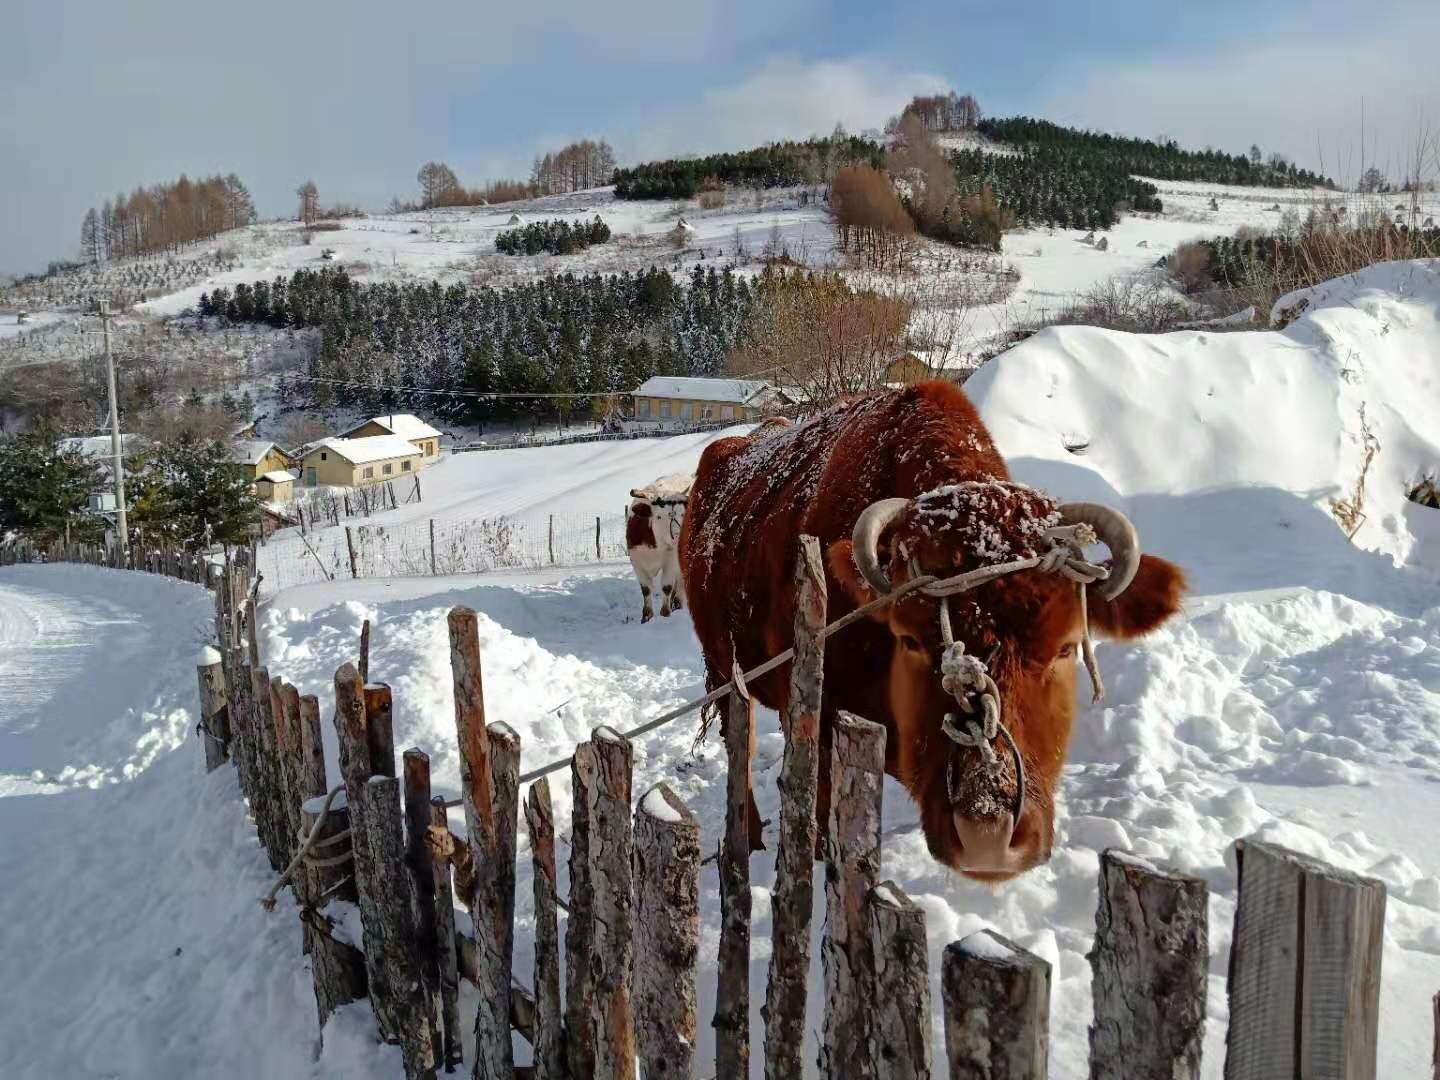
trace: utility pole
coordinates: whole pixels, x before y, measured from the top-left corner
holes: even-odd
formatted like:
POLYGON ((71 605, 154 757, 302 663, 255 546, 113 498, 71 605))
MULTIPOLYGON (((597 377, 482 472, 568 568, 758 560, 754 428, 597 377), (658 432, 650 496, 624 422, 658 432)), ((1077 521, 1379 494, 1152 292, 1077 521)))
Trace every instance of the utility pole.
POLYGON ((108 302, 102 299, 99 303, 99 316, 102 322, 104 337, 104 350, 107 372, 115 491, 119 550, 123 560, 128 553, 128 540, 122 445, 118 421, 118 408, 115 371, 111 345, 110 322, 115 316, 110 312, 108 302))

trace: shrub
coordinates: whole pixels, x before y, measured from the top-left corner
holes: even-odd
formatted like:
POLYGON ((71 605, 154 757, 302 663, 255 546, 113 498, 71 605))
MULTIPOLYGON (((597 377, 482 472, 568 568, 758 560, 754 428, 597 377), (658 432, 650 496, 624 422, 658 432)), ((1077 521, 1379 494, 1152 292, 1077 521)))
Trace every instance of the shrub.
POLYGON ((728 201, 724 187, 720 187, 702 191, 699 195, 698 202, 701 209, 712 210, 724 207, 728 201))

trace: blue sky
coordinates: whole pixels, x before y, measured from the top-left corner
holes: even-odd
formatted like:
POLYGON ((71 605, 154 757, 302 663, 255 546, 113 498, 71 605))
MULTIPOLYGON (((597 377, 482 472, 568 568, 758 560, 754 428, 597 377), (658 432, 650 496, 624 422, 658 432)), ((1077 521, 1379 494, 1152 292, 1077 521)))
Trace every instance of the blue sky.
POLYGON ((1398 174, 1406 140, 1423 119, 1440 128, 1440 4, 1395 0, 1364 5, 1253 0, 986 3, 946 0, 890 5, 819 0, 641 0, 395 4, 363 0, 248 0, 244 5, 152 0, 120 5, 72 0, 22 0, 6 9, 0 78, 0 270, 30 270, 75 252, 84 209, 117 192, 179 175, 235 171, 251 186, 263 215, 289 213, 296 184, 313 175, 323 199, 382 206, 394 194, 413 195, 415 170, 428 158, 446 159, 466 183, 526 173, 533 155, 582 135, 609 137, 623 160, 754 145, 769 139, 877 126, 913 93, 950 87, 975 94, 988 114, 1037 114, 1062 122, 1242 151, 1254 141, 1346 179, 1359 171, 1361 102, 1366 113, 1367 157, 1398 174))

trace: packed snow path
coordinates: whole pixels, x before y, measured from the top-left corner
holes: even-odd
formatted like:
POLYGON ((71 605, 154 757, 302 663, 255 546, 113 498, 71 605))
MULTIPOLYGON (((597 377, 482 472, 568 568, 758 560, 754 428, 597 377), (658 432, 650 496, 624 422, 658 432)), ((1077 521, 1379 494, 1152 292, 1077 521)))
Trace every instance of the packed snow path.
POLYGON ((151 576, 67 565, 0 569, 0 1014, 0 1075, 10 1080, 52 1080, 56 1078, 398 1076, 398 1057, 369 1045, 367 1009, 347 1010, 328 1039, 324 1061, 313 1066, 316 1037, 314 1001, 293 911, 266 917, 256 901, 271 877, 229 767, 206 777, 194 735, 197 655, 214 609, 201 589, 151 576))

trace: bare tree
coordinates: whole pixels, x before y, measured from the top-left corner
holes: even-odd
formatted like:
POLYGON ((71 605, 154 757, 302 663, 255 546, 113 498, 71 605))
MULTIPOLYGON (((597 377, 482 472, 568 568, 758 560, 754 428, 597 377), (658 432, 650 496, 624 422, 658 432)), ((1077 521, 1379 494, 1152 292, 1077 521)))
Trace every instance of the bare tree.
POLYGON ((417 174, 417 180, 421 188, 422 196, 422 206, 427 209, 444 205, 453 205, 456 201, 455 196, 457 192, 463 195, 463 191, 455 174, 446 164, 436 161, 431 161, 421 166, 417 174))
POLYGON ((295 190, 299 201, 298 210, 300 220, 310 226, 319 215, 319 208, 318 189, 313 179, 308 179, 295 190))
POLYGON ((839 228, 842 247, 857 252, 876 268, 897 268, 903 265, 913 244, 914 223, 895 191, 893 183, 887 175, 867 165, 850 165, 838 169, 831 186, 831 206, 839 228))
POLYGON ((92 206, 83 219, 81 234, 81 245, 83 257, 96 265, 105 260, 106 249, 105 232, 99 215, 92 206))

